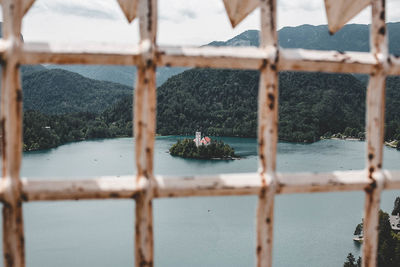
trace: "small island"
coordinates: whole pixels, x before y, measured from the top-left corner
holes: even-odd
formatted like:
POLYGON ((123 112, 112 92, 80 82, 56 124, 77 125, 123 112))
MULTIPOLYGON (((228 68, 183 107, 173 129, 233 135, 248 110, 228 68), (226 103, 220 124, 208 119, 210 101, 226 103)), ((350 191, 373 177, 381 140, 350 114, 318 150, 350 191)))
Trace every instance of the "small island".
POLYGON ((207 137, 201 138, 201 133, 196 131, 196 138, 192 140, 190 139, 179 140, 168 150, 172 156, 177 156, 185 158, 202 159, 225 160, 231 160, 240 158, 235 154, 234 149, 229 146, 222 141, 211 140, 211 138, 207 137))

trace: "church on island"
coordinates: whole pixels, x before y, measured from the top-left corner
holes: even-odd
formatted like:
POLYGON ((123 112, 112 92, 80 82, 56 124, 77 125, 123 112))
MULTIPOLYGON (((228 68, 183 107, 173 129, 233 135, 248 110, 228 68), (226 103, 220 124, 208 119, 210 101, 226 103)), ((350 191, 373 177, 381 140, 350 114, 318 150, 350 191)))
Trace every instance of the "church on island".
POLYGON ((205 145, 206 146, 210 144, 211 142, 211 138, 210 138, 206 136, 202 138, 201 137, 201 132, 196 132, 195 139, 192 140, 195 142, 197 148, 198 147, 201 145, 205 145))

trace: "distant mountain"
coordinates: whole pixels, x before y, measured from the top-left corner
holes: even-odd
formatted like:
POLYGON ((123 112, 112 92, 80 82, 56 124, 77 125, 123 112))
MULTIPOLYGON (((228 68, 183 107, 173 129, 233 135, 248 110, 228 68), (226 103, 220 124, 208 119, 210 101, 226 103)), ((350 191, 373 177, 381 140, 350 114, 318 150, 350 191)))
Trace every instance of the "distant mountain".
MULTIPOLYGON (((46 65, 46 68, 51 69, 62 69, 77 73, 83 76, 93 79, 103 81, 109 81, 122 84, 133 87, 135 82, 136 74, 136 67, 132 66, 121 66, 99 65, 46 65)), ((159 85, 163 84, 166 80, 172 76, 180 73, 188 69, 183 67, 158 67, 157 70, 157 84, 159 85)))
MULTIPOLYGON (((333 35, 330 35, 327 25, 321 25, 317 26, 309 25, 304 25, 293 27, 285 27, 278 31, 279 45, 284 48, 298 48, 320 50, 358 51, 366 52, 369 51, 369 25, 357 24, 347 24, 339 31, 333 35)), ((248 30, 226 41, 214 41, 208 45, 217 46, 259 46, 259 30, 248 30)), ((392 54, 400 54, 400 23, 387 23, 387 25, 389 36, 389 49, 392 54)))
POLYGON ((40 65, 22 65, 21 68, 21 72, 22 76, 28 75, 38 71, 42 71, 47 69, 44 66, 40 65))
POLYGON ((125 96, 132 95, 133 91, 131 87, 110 82, 99 81, 87 78, 75 73, 57 69, 52 70, 45 70, 33 72, 23 75, 22 84, 23 86, 24 110, 35 110, 49 114, 60 114, 87 111, 98 113, 102 111, 110 105, 125 96))
POLYGON ((210 46, 219 46, 217 47, 224 46, 259 46, 259 31, 257 30, 248 30, 238 35, 233 38, 226 41, 215 41, 208 44, 210 46))
MULTIPOLYGON (((311 25, 304 25, 293 27, 284 27, 278 33, 280 46, 284 48, 299 48, 321 50, 360 51, 369 51, 369 25, 351 24, 344 26, 339 32, 331 36, 326 25, 315 26, 311 25)), ((81 74, 83 76, 94 79, 115 82, 130 86, 134 85, 136 70, 134 66, 106 66, 98 65, 94 66, 86 65, 48 65, 47 68, 52 69, 63 69, 81 74)), ((259 30, 248 30, 237 36, 226 41, 215 41, 207 44, 213 46, 259 46, 259 30)), ((400 23, 388 23, 387 25, 390 38, 389 43, 391 53, 396 54, 400 54, 400 23)), ((188 69, 181 67, 161 67, 157 69, 157 82, 158 86, 162 85, 167 79, 188 69)), ((357 76, 364 81, 365 77, 357 76)))
POLYGON ((132 87, 134 82, 134 78, 136 74, 136 67, 130 66, 121 66, 99 65, 46 65, 46 68, 51 69, 63 69, 68 71, 77 73, 85 77, 97 80, 104 81, 108 81, 123 84, 132 87))

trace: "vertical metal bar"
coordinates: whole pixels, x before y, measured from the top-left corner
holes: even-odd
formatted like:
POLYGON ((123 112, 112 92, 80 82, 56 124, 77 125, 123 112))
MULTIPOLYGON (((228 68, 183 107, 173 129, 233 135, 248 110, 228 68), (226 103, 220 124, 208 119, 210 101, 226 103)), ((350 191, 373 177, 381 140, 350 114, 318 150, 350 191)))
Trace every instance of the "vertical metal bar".
POLYGON ((139 13, 140 43, 141 46, 150 46, 149 52, 143 53, 141 62, 137 67, 137 74, 135 94, 135 101, 134 126, 136 153, 137 179, 137 183, 144 183, 146 189, 140 193, 136 199, 135 240, 135 266, 148 267, 153 266, 153 222, 152 209, 153 187, 155 180, 153 174, 153 164, 154 142, 156 123, 156 62, 155 58, 156 44, 157 18, 157 0, 139 0, 138 9, 139 13))
POLYGON ((387 31, 385 23, 385 0, 372 0, 372 22, 370 32, 370 41, 371 51, 380 63, 374 72, 370 76, 367 94, 367 113, 366 118, 367 122, 367 168, 368 177, 371 181, 370 185, 365 188, 366 196, 364 214, 364 230, 363 257, 362 266, 377 266, 378 232, 380 201, 381 194, 383 187, 382 162, 383 158, 384 126, 385 96, 385 88, 386 76, 385 71, 387 64, 388 55, 387 36, 387 31))
MULTIPOLYGON (((274 197, 276 185, 275 179, 276 175, 276 157, 278 134, 278 73, 277 66, 278 54, 274 59, 266 61, 264 65, 261 69, 259 90, 258 127, 259 157, 260 166, 259 171, 262 184, 262 189, 260 190, 257 211, 257 266, 272 266, 273 237, 274 197)), ((261 13, 261 23, 260 44, 262 48, 277 48, 276 15, 276 0, 269 1, 260 1, 261 13)))
POLYGON ((8 45, 4 60, 2 66, 2 86, 1 113, 2 137, 2 161, 3 165, 2 172, 3 180, 5 187, 3 209, 3 246, 4 262, 5 266, 25 266, 24 251, 24 244, 23 223, 21 193, 21 183, 19 177, 20 173, 22 146, 22 92, 19 71, 19 55, 21 44, 20 31, 21 33, 22 8, 22 4, 21 0, 3 0, 2 4, 4 20, 3 25, 3 33, 8 45))

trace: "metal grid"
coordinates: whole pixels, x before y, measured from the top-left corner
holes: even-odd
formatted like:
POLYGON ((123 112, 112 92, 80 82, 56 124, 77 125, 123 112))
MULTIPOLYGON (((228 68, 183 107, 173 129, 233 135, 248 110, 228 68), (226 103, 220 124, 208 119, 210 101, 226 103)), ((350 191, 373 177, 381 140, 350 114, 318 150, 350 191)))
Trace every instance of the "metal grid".
POLYGON ((400 189, 400 172, 388 171, 382 168, 385 86, 386 75, 400 75, 400 59, 388 54, 385 20, 385 0, 372 0, 372 21, 369 53, 301 50, 303 49, 280 49, 277 44, 276 15, 276 0, 258 0, 261 11, 261 44, 259 48, 201 47, 161 47, 156 44, 157 21, 157 0, 118 0, 130 21, 138 14, 141 40, 137 47, 121 46, 83 46, 23 43, 20 38, 22 19, 35 0, 2 0, 4 22, 3 31, 4 37, 0 41, 0 54, 2 65, 1 109, 3 178, 0 183, 0 199, 3 203, 3 245, 5 266, 25 266, 22 203, 30 201, 80 200, 85 199, 134 199, 136 203, 135 242, 135 266, 153 266, 153 233, 152 200, 156 198, 202 196, 258 195, 257 222, 257 266, 272 266, 274 198, 276 194, 349 191, 365 191, 363 266, 375 266, 377 261, 378 215, 381 193, 385 189, 400 189), (22 147, 22 94, 19 68, 21 64, 38 64, 42 63, 65 64, 104 64, 137 65, 137 74, 135 96, 134 128, 137 177, 102 177, 93 180, 69 181, 32 181, 20 178, 22 147), (173 177, 154 176, 153 171, 153 158, 156 114, 156 92, 155 71, 157 66, 178 66, 247 69, 260 70, 260 75, 258 123, 259 167, 258 173, 207 176, 173 177), (317 71, 351 73, 365 73, 370 75, 367 97, 367 150, 365 170, 344 172, 283 174, 276 172, 276 150, 278 138, 278 72, 283 70, 298 71, 317 71))

